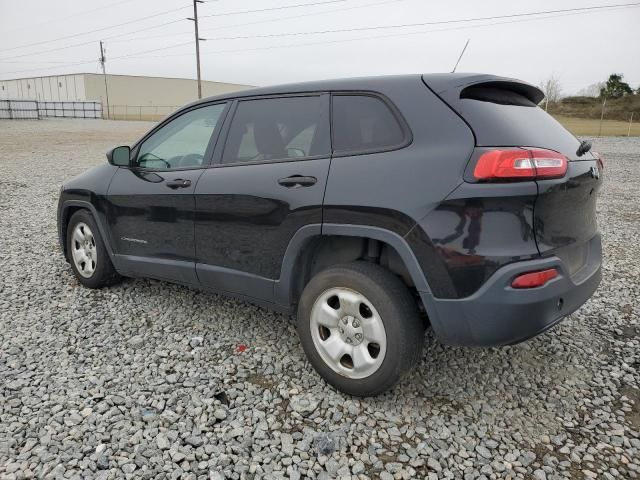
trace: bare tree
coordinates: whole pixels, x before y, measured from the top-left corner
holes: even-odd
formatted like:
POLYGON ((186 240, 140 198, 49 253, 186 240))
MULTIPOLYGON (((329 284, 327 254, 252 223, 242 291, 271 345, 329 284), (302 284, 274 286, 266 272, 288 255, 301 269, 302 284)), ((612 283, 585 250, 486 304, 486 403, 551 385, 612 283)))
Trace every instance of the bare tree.
POLYGON ((545 95, 545 110, 547 110, 549 102, 554 103, 559 101, 561 97, 562 93, 562 88, 559 79, 553 75, 539 85, 541 89, 545 95))
POLYGON ((595 97, 599 97, 601 91, 605 86, 605 82, 597 82, 586 87, 578 91, 577 96, 595 97))

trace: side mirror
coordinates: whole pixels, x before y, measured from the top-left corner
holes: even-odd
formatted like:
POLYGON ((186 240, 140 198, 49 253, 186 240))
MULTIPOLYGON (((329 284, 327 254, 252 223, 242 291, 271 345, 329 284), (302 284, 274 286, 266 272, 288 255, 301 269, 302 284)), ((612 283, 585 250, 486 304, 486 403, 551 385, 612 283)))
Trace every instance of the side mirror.
POLYGON ((106 155, 109 163, 115 166, 125 166, 125 167, 130 165, 130 146, 118 146, 109 151, 108 151, 106 155))

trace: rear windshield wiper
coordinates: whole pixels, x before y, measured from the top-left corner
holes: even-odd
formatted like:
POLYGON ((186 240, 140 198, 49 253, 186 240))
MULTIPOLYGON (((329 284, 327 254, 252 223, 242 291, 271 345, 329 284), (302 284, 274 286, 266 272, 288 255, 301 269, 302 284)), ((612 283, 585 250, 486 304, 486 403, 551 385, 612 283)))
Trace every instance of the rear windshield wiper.
POLYGON ((577 156, 580 157, 586 153, 589 152, 592 147, 592 143, 586 140, 583 140, 577 150, 576 153, 577 156))

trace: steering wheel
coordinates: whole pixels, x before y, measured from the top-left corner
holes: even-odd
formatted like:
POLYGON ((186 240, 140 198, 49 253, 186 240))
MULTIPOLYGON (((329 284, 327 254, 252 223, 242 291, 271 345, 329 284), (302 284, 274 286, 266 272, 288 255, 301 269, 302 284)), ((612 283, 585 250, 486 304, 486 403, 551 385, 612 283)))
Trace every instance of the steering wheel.
POLYGON ((150 152, 148 152, 143 154, 143 155, 139 157, 137 162, 139 166, 142 160, 146 161, 148 156, 150 160, 155 160, 163 162, 167 168, 172 168, 170 163, 166 160, 150 152))
POLYGON ((190 167, 201 166, 204 156, 200 154, 196 153, 192 153, 186 155, 181 158, 179 165, 181 167, 190 167))

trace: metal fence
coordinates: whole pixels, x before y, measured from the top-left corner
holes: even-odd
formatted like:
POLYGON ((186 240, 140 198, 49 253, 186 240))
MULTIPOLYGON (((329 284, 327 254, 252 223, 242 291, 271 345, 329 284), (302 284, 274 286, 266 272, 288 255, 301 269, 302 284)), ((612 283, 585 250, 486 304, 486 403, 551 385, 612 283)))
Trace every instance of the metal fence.
POLYGON ((26 100, 0 100, 0 119, 37 119, 50 117, 65 118, 75 118, 125 120, 157 121, 161 120, 179 108, 179 106, 153 105, 110 105, 105 110, 100 102, 90 101, 48 101, 26 100))
POLYGON ((0 119, 38 119, 40 118, 37 101, 23 100, 0 100, 0 119))
POLYGON ((90 101, 37 101, 40 117, 86 118, 90 118, 95 119, 102 118, 102 105, 100 102, 90 101))
POLYGON ((155 121, 161 120, 179 108, 179 106, 166 106, 156 105, 152 106, 148 105, 109 105, 108 110, 103 111, 103 118, 114 120, 132 120, 155 121))
POLYGON ((49 117, 98 119, 102 117, 102 103, 93 101, 47 101, 25 100, 0 100, 0 119, 39 119, 49 117))

